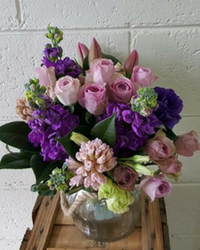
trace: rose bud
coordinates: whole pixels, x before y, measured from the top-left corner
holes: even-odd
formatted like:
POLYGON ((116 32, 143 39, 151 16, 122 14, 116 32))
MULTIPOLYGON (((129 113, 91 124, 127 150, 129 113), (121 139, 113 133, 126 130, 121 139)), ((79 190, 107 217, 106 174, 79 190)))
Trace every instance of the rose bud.
POLYGON ((138 177, 138 173, 134 171, 135 170, 131 168, 124 165, 125 166, 119 166, 115 167, 113 171, 113 175, 114 179, 119 187, 126 190, 133 190, 138 177))

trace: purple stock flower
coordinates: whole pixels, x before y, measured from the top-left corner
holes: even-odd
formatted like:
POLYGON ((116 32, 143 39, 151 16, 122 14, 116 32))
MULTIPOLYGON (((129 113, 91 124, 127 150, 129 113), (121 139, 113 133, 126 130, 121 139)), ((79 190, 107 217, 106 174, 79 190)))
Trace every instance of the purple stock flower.
POLYGON ((52 67, 56 68, 55 69, 55 72, 57 79, 63 76, 67 76, 66 75, 70 76, 76 79, 81 72, 81 70, 73 60, 68 57, 63 58, 65 59, 60 59, 55 62, 51 61, 46 57, 43 57, 42 62, 47 68, 52 67))
POLYGON ((43 50, 44 58, 50 59, 48 60, 53 61, 57 60, 57 58, 62 56, 62 48, 60 46, 56 47, 52 47, 52 45, 50 44, 46 44, 44 51, 43 50))
POLYGON ((106 118, 111 116, 112 114, 116 113, 116 142, 113 148, 115 155, 125 156, 129 154, 131 151, 135 151, 140 149, 144 145, 146 141, 149 137, 149 135, 155 134, 154 129, 159 127, 161 123, 159 121, 154 114, 149 115, 151 116, 145 117, 141 116, 140 114, 131 110, 131 106, 128 104, 124 104, 110 103, 107 107, 106 113, 103 115, 98 117, 98 120, 102 120, 106 118))
POLYGON ((79 119, 77 115, 71 114, 69 109, 64 109, 60 104, 54 105, 46 98, 46 105, 44 109, 36 109, 33 113, 33 120, 28 123, 29 127, 33 130, 29 134, 29 141, 36 147, 40 145, 41 147, 41 154, 43 157, 44 161, 59 160, 65 160, 67 156, 66 152, 64 148, 60 143, 55 140, 64 136, 75 127, 79 125, 79 119))
POLYGON ((159 120, 163 123, 163 125, 170 129, 171 129, 175 126, 174 125, 178 123, 181 118, 181 116, 179 115, 182 110, 183 106, 183 102, 180 98, 174 91, 173 89, 167 89, 159 87, 155 87, 154 89, 158 96, 157 103, 158 101, 159 106, 158 108, 154 113, 159 120))

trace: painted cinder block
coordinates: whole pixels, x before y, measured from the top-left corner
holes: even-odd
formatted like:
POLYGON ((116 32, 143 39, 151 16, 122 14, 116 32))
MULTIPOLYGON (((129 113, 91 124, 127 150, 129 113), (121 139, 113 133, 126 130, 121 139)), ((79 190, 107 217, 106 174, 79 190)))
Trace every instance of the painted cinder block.
POLYGON ((104 0, 100 1, 94 1, 90 0, 84 1, 75 0, 71 1, 60 0, 59 2, 55 0, 51 0, 51 4, 46 0, 41 1, 37 0, 33 1, 29 0, 21 0, 21 29, 44 29, 47 23, 54 23, 58 26, 69 29, 78 29, 82 28, 87 29, 94 28, 133 27, 137 26, 141 27, 148 26, 170 26, 196 24, 200 23, 199 11, 200 3, 198 0, 181 1, 161 1, 153 0, 149 1, 133 0, 118 1, 114 0, 108 1, 104 0))
POLYGON ((7 238, 8 236, 11 238, 23 238, 23 236, 25 232, 28 227, 32 228, 31 214, 34 203, 36 199, 37 194, 32 192, 28 189, 18 187, 17 189, 9 188, 5 189, 1 187, 0 190, 1 204, 0 209, 1 219, 0 238, 7 238))
POLYGON ((178 95, 183 99, 184 104, 183 115, 200 116, 200 100, 199 95, 200 91, 199 76, 200 47, 199 49, 200 30, 196 28, 191 28, 184 29, 180 28, 172 29, 150 29, 146 28, 146 29, 137 30, 132 32, 131 36, 133 40, 130 46, 138 50, 140 57, 140 64, 145 66, 151 68, 153 72, 159 79, 153 84, 167 88, 173 88, 178 95))
POLYGON ((187 184, 174 184, 173 189, 171 194, 165 197, 165 202, 166 202, 168 222, 170 235, 176 237, 181 236, 200 236, 200 219, 199 215, 200 207, 200 183, 196 184, 189 183, 187 184))

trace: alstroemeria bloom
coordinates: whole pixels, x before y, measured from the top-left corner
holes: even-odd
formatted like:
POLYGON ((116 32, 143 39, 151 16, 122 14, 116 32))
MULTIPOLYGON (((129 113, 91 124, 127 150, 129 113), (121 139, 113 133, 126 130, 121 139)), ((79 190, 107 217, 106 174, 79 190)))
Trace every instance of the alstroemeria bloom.
POLYGON ((87 71, 86 72, 85 82, 87 83, 92 81, 93 82, 101 84, 107 83, 111 78, 113 75, 115 71, 114 65, 112 61, 110 59, 98 58, 100 59, 96 59, 90 63, 90 69, 87 71))
POLYGON ((196 132, 195 131, 191 131, 191 132, 178 136, 178 137, 174 142, 176 149, 177 153, 183 156, 193 156, 194 152, 198 150, 200 150, 200 143, 198 141, 198 136, 196 132))
POLYGON ((143 178, 139 186, 139 188, 142 188, 145 193, 150 197, 151 201, 154 201, 155 198, 160 198, 165 196, 171 193, 172 189, 172 184, 164 180, 164 175, 157 175, 159 176, 151 177, 147 177, 143 178))
POLYGON ((38 74, 39 82, 40 86, 45 86, 47 90, 47 95, 53 99, 55 98, 54 88, 55 86, 56 80, 55 71, 54 67, 51 67, 47 68, 47 67, 43 65, 42 67, 39 67, 35 69, 36 73, 38 74))
POLYGON ((119 187, 123 189, 131 191, 132 190, 133 190, 136 183, 138 177, 138 173, 131 168, 124 165, 125 166, 118 166, 114 168, 113 173, 113 177, 119 187))
POLYGON ((78 98, 78 94, 80 86, 80 81, 69 76, 63 76, 65 77, 61 77, 56 83, 54 91, 59 101, 63 104, 68 106, 76 103, 78 98))
POLYGON ((158 78, 154 76, 153 77, 151 70, 148 68, 143 67, 139 66, 135 66, 132 71, 131 81, 134 82, 138 83, 142 88, 142 86, 144 87, 151 86, 153 82, 158 78))
POLYGON ((176 149, 173 143, 174 142, 167 137, 166 137, 164 133, 160 133, 160 135, 157 135, 153 138, 147 141, 147 142, 144 148, 145 152, 149 155, 152 161, 157 161, 166 159, 173 155, 176 151, 176 149))
POLYGON ((89 83, 82 86, 81 87, 78 96, 78 101, 82 107, 86 108, 91 114, 98 115, 103 114, 106 108, 108 102, 108 98, 107 98, 105 85, 102 85, 93 83, 89 83))
POLYGON ((109 82, 107 86, 108 92, 108 97, 110 102, 123 103, 128 103, 133 95, 137 94, 136 93, 134 84, 127 78, 121 74, 117 73, 115 73, 109 82))
POLYGON ((182 164, 177 158, 175 155, 172 156, 164 160, 160 161, 156 161, 156 163, 159 167, 162 172, 166 174, 175 174, 180 173, 182 165, 182 164))

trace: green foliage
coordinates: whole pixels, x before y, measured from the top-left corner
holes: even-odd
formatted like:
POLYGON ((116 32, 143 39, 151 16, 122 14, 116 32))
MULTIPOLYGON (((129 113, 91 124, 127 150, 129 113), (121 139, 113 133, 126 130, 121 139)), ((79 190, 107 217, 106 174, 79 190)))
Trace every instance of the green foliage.
POLYGON ((79 146, 71 140, 70 140, 72 133, 72 132, 76 132, 82 134, 87 137, 89 138, 90 136, 90 129, 88 127, 82 126, 80 126, 73 129, 73 130, 68 133, 65 137, 58 139, 57 139, 64 147, 68 155, 74 159, 75 160, 76 160, 75 155, 78 150, 79 150, 79 146))
POLYGON ((45 36, 51 40, 54 47, 57 47, 59 43, 63 40, 63 32, 57 27, 53 27, 49 25, 47 27, 47 31, 49 31, 45 34, 47 35, 45 36))
POLYGON ((38 107, 43 107, 45 102, 43 101, 45 100, 40 97, 45 93, 46 89, 46 87, 44 86, 40 86, 39 81, 38 79, 34 78, 32 79, 30 79, 28 83, 25 84, 26 93, 25 94, 26 99, 31 107, 40 106, 38 107))
POLYGON ((106 119, 98 123, 92 128, 91 132, 91 136, 94 138, 98 138, 100 139, 107 144, 111 146, 113 146, 115 143, 116 139, 116 135, 115 120, 116 114, 113 114, 113 115, 106 119))
POLYGON ((51 196, 55 195, 57 191, 55 190, 50 190, 47 184, 43 183, 37 185, 35 184, 34 183, 31 187, 31 191, 34 192, 38 192, 39 195, 46 196, 51 196))
POLYGON ((39 151, 39 149, 34 147, 28 140, 28 135, 31 131, 27 124, 25 122, 21 121, 14 121, 16 122, 12 122, 2 125, 0 128, 0 140, 4 143, 15 148, 24 150, 25 151, 39 151))
POLYGON ((82 67, 83 71, 83 75, 85 76, 85 71, 89 69, 89 65, 88 56, 86 56, 83 61, 83 69, 82 67))
POLYGON ((32 168, 35 175, 36 181, 36 185, 40 184, 43 180, 44 181, 48 180, 52 171, 57 167, 61 167, 62 165, 63 164, 57 161, 48 161, 44 162, 43 159, 43 157, 36 153, 36 154, 33 155, 30 161, 30 164, 32 168))
POLYGON ((30 157, 29 157, 22 153, 10 153, 3 156, 0 162, 0 169, 21 169, 30 168, 30 157))
POLYGON ((166 128, 165 127, 164 132, 165 132, 167 137, 174 141, 175 140, 179 137, 171 130, 166 128))

